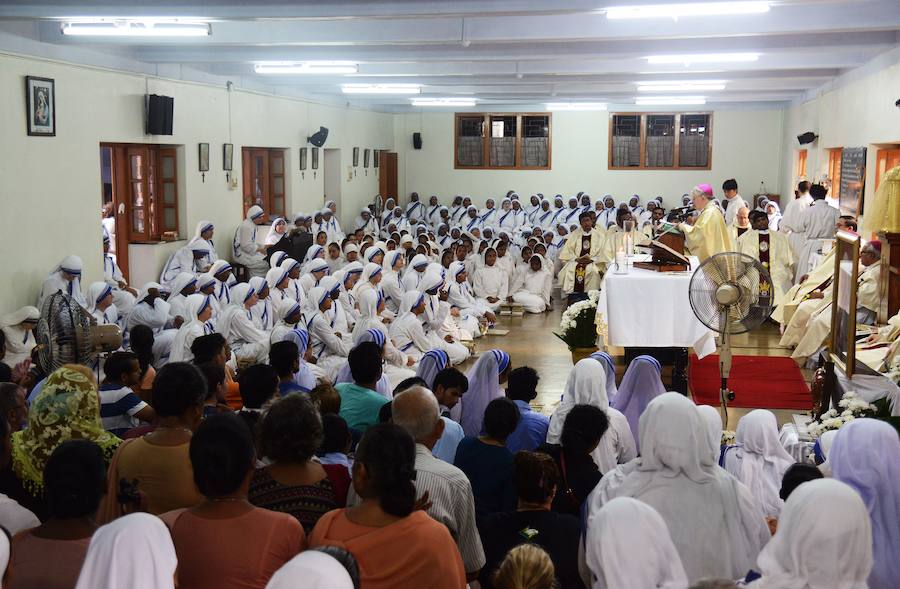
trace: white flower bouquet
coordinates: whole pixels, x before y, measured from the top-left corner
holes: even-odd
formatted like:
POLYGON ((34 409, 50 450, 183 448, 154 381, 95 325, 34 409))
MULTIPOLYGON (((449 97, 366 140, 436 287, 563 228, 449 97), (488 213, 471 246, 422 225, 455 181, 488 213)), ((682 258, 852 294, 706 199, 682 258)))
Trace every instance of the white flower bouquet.
POLYGON ((573 304, 564 311, 560 323, 560 329, 563 333, 553 333, 567 345, 571 351, 577 348, 588 348, 596 345, 597 335, 595 323, 599 291, 594 290, 588 292, 588 298, 573 304))
POLYGON ((827 431, 840 429, 845 424, 862 417, 874 417, 877 412, 877 407, 858 397, 854 391, 847 391, 838 403, 839 409, 833 408, 823 413, 819 420, 813 420, 807 426, 808 432, 812 438, 817 439, 827 431))

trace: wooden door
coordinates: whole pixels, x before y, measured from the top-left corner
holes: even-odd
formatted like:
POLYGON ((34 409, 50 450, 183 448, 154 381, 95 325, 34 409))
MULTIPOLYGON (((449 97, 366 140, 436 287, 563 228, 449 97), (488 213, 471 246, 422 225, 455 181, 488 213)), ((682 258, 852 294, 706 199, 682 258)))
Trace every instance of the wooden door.
POLYGON ((397 199, 397 153, 383 151, 380 155, 380 162, 379 191, 383 202, 388 198, 392 198, 397 199))
POLYGON ((897 166, 900 166, 900 149, 879 149, 877 154, 876 165, 876 183, 875 185, 876 191, 879 186, 881 179, 886 172, 897 166))
POLYGON ((149 153, 147 147, 130 146, 125 149, 125 167, 127 171, 126 196, 129 234, 131 242, 148 242, 151 234, 151 220, 149 196, 149 172, 150 168, 149 153))
POLYGON ((127 280, 128 274, 128 249, 130 238, 129 206, 130 202, 128 197, 129 191, 127 162, 124 147, 114 146, 101 146, 110 150, 111 180, 112 188, 111 195, 116 229, 115 234, 115 249, 116 261, 127 280))
POLYGON ((261 207, 267 215, 272 212, 269 181, 269 153, 267 149, 242 148, 243 183, 243 208, 245 216, 250 207, 256 205, 261 207))

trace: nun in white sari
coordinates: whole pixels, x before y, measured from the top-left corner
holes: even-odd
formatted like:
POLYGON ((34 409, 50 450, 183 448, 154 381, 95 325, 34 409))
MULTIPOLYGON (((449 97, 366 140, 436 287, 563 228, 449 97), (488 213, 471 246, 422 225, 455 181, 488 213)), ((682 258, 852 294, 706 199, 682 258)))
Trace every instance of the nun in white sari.
POLYGON ((432 348, 431 340, 427 335, 422 323, 422 317, 425 311, 426 301, 426 295, 417 291, 408 291, 403 295, 398 316, 391 322, 389 330, 390 337, 396 347, 403 353, 417 361, 432 348))
POLYGON ((384 270, 381 284, 384 294, 386 308, 396 315, 399 311, 400 305, 403 295, 406 291, 402 284, 401 274, 406 262, 405 252, 401 249, 386 252, 383 264, 384 270))
POLYGON ((466 436, 472 437, 481 435, 483 427, 484 413, 487 406, 491 401, 505 395, 500 385, 506 381, 511 368, 511 358, 504 350, 492 349, 482 353, 476 362, 467 373, 469 387, 466 393, 451 411, 451 417, 461 425, 466 436))
POLYGON ((248 283, 239 283, 232 290, 232 303, 223 310, 218 320, 217 329, 228 342, 239 364, 248 363, 265 363, 268 355, 269 347, 269 335, 257 327, 252 314, 252 309, 259 299, 254 288, 248 283))
POLYGON ((88 293, 88 305, 87 309, 95 319, 98 325, 119 325, 119 316, 118 311, 113 301, 112 287, 104 282, 94 282, 89 286, 88 293))
POLYGON ((160 297, 161 286, 157 283, 151 282, 144 285, 140 291, 136 303, 126 321, 126 329, 130 330, 137 325, 144 325, 150 328, 154 333, 153 351, 155 360, 154 365, 160 367, 169 361, 170 352, 177 330, 171 327, 170 310, 170 304, 160 297))
POLYGON ((467 279, 468 275, 464 263, 456 261, 451 263, 448 272, 448 301, 452 307, 457 308, 459 314, 455 318, 460 329, 465 331, 473 338, 481 337, 480 322, 482 318, 490 317, 496 319, 490 306, 486 300, 476 298, 473 294, 467 279))
POLYGON ((360 339, 366 331, 373 330, 379 331, 383 335, 385 340, 383 344, 385 365, 383 371, 390 380, 392 387, 405 379, 416 374, 409 368, 415 364, 415 359, 406 354, 396 347, 390 337, 389 331, 379 317, 380 312, 384 309, 384 300, 380 293, 372 289, 365 291, 359 301, 360 314, 352 334, 352 341, 357 345, 361 340, 360 339))
POLYGON ((568 377, 560 404, 551 416, 546 442, 559 445, 566 416, 575 405, 584 404, 591 405, 605 411, 609 420, 609 426, 596 449, 591 454, 601 473, 605 474, 615 469, 617 464, 625 464, 637 456, 634 438, 626 417, 620 412, 610 407, 606 387, 606 372, 603 366, 594 359, 586 358, 577 363, 568 377))
POLYGON ((678 393, 667 393, 654 398, 641 416, 639 425, 642 456, 605 474, 589 498, 588 517, 593 518, 605 504, 617 497, 631 497, 652 506, 665 521, 690 582, 709 577, 732 579, 743 578, 754 565, 760 550, 771 537, 761 510, 745 486, 715 464, 713 444, 707 426, 693 402, 678 393))
MULTIPOLYGON (((757 561, 761 577, 746 586, 753 589, 798 589, 819 588, 864 589, 875 586, 866 582, 873 565, 872 532, 866 505, 858 493, 848 485, 833 479, 820 479, 804 483, 792 492, 786 503, 775 535, 762 550, 757 561)), ((890 586, 897 586, 895 577, 890 586)))
POLYGON ((309 293, 304 317, 311 341, 312 355, 316 360, 315 364, 322 372, 331 383, 349 354, 349 348, 340 337, 336 335, 334 328, 334 316, 329 312, 333 304, 330 294, 325 288, 316 285, 309 293))
POLYGON ((468 349, 459 342, 459 327, 452 321, 450 304, 446 301, 446 292, 441 290, 445 282, 443 277, 438 272, 429 270, 420 283, 418 290, 425 294, 426 306, 424 320, 428 336, 432 343, 431 347, 442 349, 448 353, 454 365, 464 362, 469 356, 468 349))
POLYGON ((186 305, 188 315, 182 325, 178 330, 172 342, 169 362, 189 362, 194 358, 191 349, 192 342, 198 337, 213 333, 214 329, 208 322, 212 315, 212 295, 194 294, 187 297, 186 305))
POLYGON ((303 265, 292 258, 285 257, 279 265, 287 274, 289 281, 289 285, 286 291, 288 296, 303 304, 305 303, 305 292, 300 282, 300 273, 303 265))
POLYGON ((281 267, 277 266, 269 270, 266 275, 266 282, 269 288, 269 297, 272 307, 276 308, 282 299, 291 298, 291 295, 295 293, 290 292, 290 280, 288 275, 288 271, 281 267))
POLYGON ((654 508, 643 502, 627 497, 618 497, 608 502, 588 519, 585 543, 585 559, 592 575, 592 589, 688 589, 688 579, 665 522, 654 508))
POLYGON ((473 288, 475 296, 486 301, 492 311, 496 312, 506 300, 509 293, 509 274, 497 264, 497 253, 495 247, 491 246, 484 250, 482 257, 482 264, 473 271, 473 288))
POLYGON ((550 308, 550 302, 553 276, 550 270, 546 268, 544 258, 538 254, 533 254, 530 259, 528 268, 518 274, 515 282, 510 290, 513 300, 517 303, 522 304, 525 311, 529 313, 541 313, 550 308))
POLYGON ((194 236, 188 245, 201 242, 206 243, 208 252, 206 257, 198 262, 199 266, 203 269, 207 268, 219 259, 215 247, 213 239, 215 227, 213 223, 207 220, 202 220, 197 223, 194 236))
POLYGON ((60 263, 48 276, 43 282, 36 308, 41 309, 45 300, 55 293, 60 291, 69 296, 82 307, 87 307, 87 302, 81 287, 81 275, 83 268, 83 263, 81 258, 72 254, 63 259, 60 263))
POLYGON ((13 368, 23 361, 31 357, 31 353, 36 344, 33 330, 40 317, 40 311, 34 306, 24 306, 16 311, 4 315, 0 321, 6 340, 6 353, 3 360, 7 365, 13 368))
POLYGON ((321 279, 326 276, 329 270, 329 266, 325 260, 320 258, 315 258, 307 262, 304 267, 303 272, 299 280, 299 284, 307 295, 314 287, 318 285, 321 279))
POLYGON ((270 345, 285 340, 288 333, 297 328, 297 324, 302 320, 302 305, 293 299, 289 298, 282 298, 275 307, 275 312, 278 319, 270 334, 270 345))
POLYGON ((766 516, 772 518, 778 518, 784 503, 780 496, 781 483, 785 472, 795 461, 779 442, 779 432, 776 418, 770 410, 756 409, 741 417, 737 425, 736 438, 736 445, 725 450, 723 467, 746 486, 763 509, 766 516))
POLYGON ((182 272, 175 279, 171 285, 171 294, 166 301, 169 303, 169 316, 174 325, 177 317, 181 317, 183 321, 187 316, 187 307, 186 305, 187 297, 196 292, 198 280, 192 273, 182 272))
POLYGON ((236 229, 233 241, 232 254, 234 262, 246 267, 252 276, 264 276, 268 269, 268 265, 264 257, 265 248, 257 243, 257 224, 265 216, 262 208, 254 205, 248 210, 246 218, 236 229))

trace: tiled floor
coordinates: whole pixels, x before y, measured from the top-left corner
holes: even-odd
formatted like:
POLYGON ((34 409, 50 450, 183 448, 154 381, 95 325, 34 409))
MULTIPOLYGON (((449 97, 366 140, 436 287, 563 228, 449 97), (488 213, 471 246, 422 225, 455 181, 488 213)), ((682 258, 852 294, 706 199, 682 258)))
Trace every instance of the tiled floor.
MULTIPOLYGON (((500 317, 500 327, 509 329, 510 333, 505 336, 486 336, 476 341, 476 352, 496 348, 502 349, 510 354, 514 366, 529 365, 537 370, 540 376, 539 395, 535 403, 545 413, 549 415, 558 403, 568 376, 573 366, 571 355, 565 344, 552 334, 557 330, 562 309, 557 301, 554 310, 544 314, 510 318, 500 317)), ((778 347, 779 336, 777 326, 769 322, 754 332, 733 337, 734 355, 755 355, 788 356, 790 351, 778 347)), ((617 362, 617 377, 620 382, 625 370, 623 349, 614 347, 609 350, 617 362)), ((734 429, 739 418, 746 413, 748 409, 730 408, 728 412, 729 422, 726 429, 734 429)), ((790 421, 792 411, 782 410, 773 410, 780 424, 790 421)), ((471 360, 460 368, 464 370, 471 364, 471 360)), ((808 380, 809 374, 803 371, 808 380)))

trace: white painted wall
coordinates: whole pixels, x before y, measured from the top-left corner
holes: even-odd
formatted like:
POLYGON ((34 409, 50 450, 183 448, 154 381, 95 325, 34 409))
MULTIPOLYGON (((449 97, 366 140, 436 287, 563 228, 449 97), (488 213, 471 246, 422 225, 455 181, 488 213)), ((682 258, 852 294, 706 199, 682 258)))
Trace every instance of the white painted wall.
MULTIPOLYGON (((0 53, 0 204, 0 265, 6 273, 0 284, 0 311, 5 312, 24 304, 33 304, 43 278, 66 254, 77 254, 85 260, 84 285, 102 277, 99 213, 101 201, 99 142, 159 143, 185 145, 179 156, 182 237, 192 237, 196 223, 203 218, 215 222, 218 255, 228 255, 232 236, 241 216, 241 190, 227 187, 221 159, 222 143, 234 143, 234 169, 240 180, 241 146, 287 147, 288 212, 307 211, 322 207, 324 183, 322 171, 307 170, 301 178, 296 147, 306 144, 305 137, 322 124, 330 129, 327 146, 341 148, 343 166, 349 165, 353 146, 391 149, 393 141, 393 115, 320 105, 293 99, 236 90, 231 93, 232 129, 229 142, 228 93, 224 87, 161 79, 0 53), (28 137, 25 128, 24 78, 27 74, 56 80, 57 137, 28 137), (152 137, 143 135, 143 97, 147 92, 175 96, 174 136, 152 137), (198 142, 210 143, 210 169, 203 183, 197 168, 198 142)), ((378 189, 375 173, 364 174, 361 167, 357 177, 342 177, 342 223, 351 223, 362 205, 369 202, 378 189)), ((147 268, 163 263, 173 244, 146 251, 141 279, 151 275, 147 268)))
POLYGON ((435 193, 444 198, 459 194, 470 194, 476 203, 482 203, 486 198, 502 196, 509 190, 515 190, 526 199, 534 193, 571 195, 583 190, 595 198, 609 192, 619 200, 636 193, 647 199, 662 195, 668 206, 680 201, 681 195, 698 183, 709 182, 719 192, 722 181, 735 177, 745 197, 757 192, 762 180, 770 191, 780 186, 780 164, 781 110, 725 110, 713 112, 713 131, 712 169, 699 171, 621 171, 608 169, 608 131, 610 112, 555 112, 552 121, 552 169, 548 171, 454 170, 454 112, 397 115, 395 125, 395 144, 399 153, 399 193, 405 196, 415 190, 425 197, 435 193), (424 148, 415 151, 412 146, 412 132, 422 132, 424 148))
POLYGON ((827 149, 841 147, 867 147, 867 180, 864 193, 864 210, 870 206, 874 198, 877 149, 881 146, 900 145, 900 109, 893 104, 900 96, 900 48, 881 56, 871 64, 840 76, 825 88, 821 89, 809 100, 786 109, 783 140, 785 147, 782 163, 783 194, 791 194, 800 178, 797 177, 797 155, 800 148, 796 138, 801 132, 812 131, 820 136, 815 143, 807 146, 807 179, 814 181, 822 179, 827 173, 828 161, 827 149))

